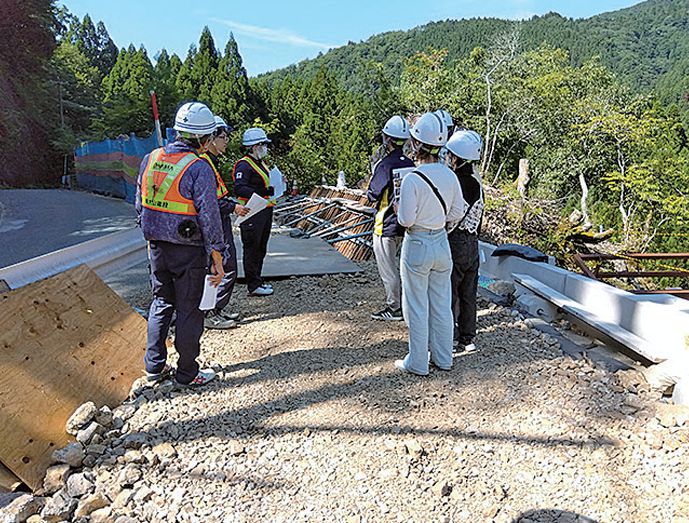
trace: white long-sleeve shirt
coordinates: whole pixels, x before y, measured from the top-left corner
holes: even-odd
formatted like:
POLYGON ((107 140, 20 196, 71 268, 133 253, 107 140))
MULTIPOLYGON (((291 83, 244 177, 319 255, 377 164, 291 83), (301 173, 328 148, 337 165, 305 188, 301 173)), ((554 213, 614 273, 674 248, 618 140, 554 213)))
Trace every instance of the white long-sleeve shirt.
POLYGON ((404 176, 401 185, 397 215, 399 224, 406 228, 414 226, 435 230, 444 228, 447 222, 455 222, 462 218, 466 210, 466 206, 459 183, 455 174, 446 165, 437 163, 419 165, 415 170, 422 172, 437 188, 445 203, 448 212, 446 216, 442 206, 437 197, 427 182, 417 175, 411 172, 404 176))

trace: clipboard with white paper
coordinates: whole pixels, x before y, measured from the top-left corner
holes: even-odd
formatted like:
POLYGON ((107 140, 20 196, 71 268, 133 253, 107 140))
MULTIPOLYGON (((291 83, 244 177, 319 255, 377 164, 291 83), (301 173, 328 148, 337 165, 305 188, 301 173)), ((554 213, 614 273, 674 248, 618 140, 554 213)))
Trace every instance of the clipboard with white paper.
POLYGON ((245 215, 240 217, 236 220, 236 224, 240 225, 249 218, 267 207, 268 201, 260 196, 254 192, 249 200, 245 205, 245 207, 249 208, 249 212, 245 215))
POLYGON ((206 275, 204 285, 204 289, 200 304, 199 309, 204 311, 209 310, 215 308, 217 297, 218 287, 214 286, 211 280, 212 276, 210 275, 206 275))

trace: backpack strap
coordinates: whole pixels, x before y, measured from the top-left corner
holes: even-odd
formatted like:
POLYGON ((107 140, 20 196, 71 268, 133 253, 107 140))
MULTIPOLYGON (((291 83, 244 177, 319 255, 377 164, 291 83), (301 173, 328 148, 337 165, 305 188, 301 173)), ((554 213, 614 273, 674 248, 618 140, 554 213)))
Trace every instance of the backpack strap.
POLYGON ((428 184, 440 203, 446 216, 447 216, 448 212, 446 204, 439 191, 435 185, 431 181, 428 177, 418 170, 415 170, 411 172, 417 175, 428 184))

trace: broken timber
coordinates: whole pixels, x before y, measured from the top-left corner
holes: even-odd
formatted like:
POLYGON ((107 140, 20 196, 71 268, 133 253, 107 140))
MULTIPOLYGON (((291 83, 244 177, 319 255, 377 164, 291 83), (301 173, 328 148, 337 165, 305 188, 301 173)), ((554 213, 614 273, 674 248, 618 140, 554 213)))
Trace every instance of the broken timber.
POLYGON ((372 255, 372 242, 371 237, 373 232, 375 209, 370 207, 366 195, 362 191, 351 189, 337 189, 326 186, 320 186, 313 189, 309 196, 303 197, 296 201, 290 201, 276 207, 275 215, 284 225, 297 227, 305 233, 303 237, 320 237, 349 259, 356 261, 368 260, 372 255))

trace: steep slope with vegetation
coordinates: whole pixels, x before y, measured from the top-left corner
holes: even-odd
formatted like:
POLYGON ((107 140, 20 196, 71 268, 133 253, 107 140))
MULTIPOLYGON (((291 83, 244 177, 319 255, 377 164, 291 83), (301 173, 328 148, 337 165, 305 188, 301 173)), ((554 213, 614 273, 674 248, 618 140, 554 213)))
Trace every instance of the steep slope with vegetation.
POLYGON ((689 0, 648 0, 628 8, 583 19, 566 18, 554 12, 522 21, 510 21, 492 18, 482 18, 433 22, 407 31, 395 31, 376 35, 363 42, 353 43, 332 50, 316 58, 264 75, 268 81, 286 76, 313 76, 322 66, 332 71, 347 88, 361 91, 366 89, 365 76, 361 74, 362 67, 372 62, 381 64, 384 73, 396 84, 401 76, 405 59, 418 52, 427 52, 430 48, 447 50, 447 59, 451 64, 462 59, 476 47, 489 47, 504 33, 518 31, 522 50, 533 50, 545 44, 568 51, 572 65, 580 65, 593 56, 599 56, 602 63, 636 91, 645 92, 652 90, 660 83, 662 98, 668 102, 679 102, 689 87, 688 83, 675 81, 686 71, 689 58, 689 0))
POLYGON ((40 184, 59 176, 59 169, 47 167, 55 164, 57 156, 51 146, 51 131, 55 128, 56 118, 59 113, 57 109, 55 85, 51 83, 47 66, 54 47, 54 20, 51 9, 51 2, 47 0, 4 0, 0 13, 0 102, 0 185, 40 184))
MULTIPOLYGON (((31 24, 31 40, 2 48, 0 68, 10 71, 13 64, 24 64, 24 75, 2 75, 0 104, 11 100, 13 110, 3 114, 0 149, 9 159, 18 157, 17 144, 29 145, 24 173, 42 172, 45 179, 56 180, 62 166, 59 155, 68 155, 78 141, 132 133, 149 134, 153 124, 148 91, 157 90, 163 125, 170 126, 178 103, 194 98, 205 102, 240 131, 251 125, 263 125, 274 140, 272 159, 303 191, 344 169, 350 184, 366 180, 380 127, 392 113, 414 115, 440 107, 447 108, 457 120, 479 131, 485 140, 480 168, 507 220, 520 234, 531 231, 522 239, 564 256, 573 241, 602 230, 604 235, 623 249, 688 250, 684 232, 689 222, 689 151, 686 134, 689 124, 689 41, 686 37, 689 0, 650 0, 627 9, 582 20, 566 19, 554 13, 519 23, 493 19, 436 22, 410 31, 381 34, 359 44, 351 43, 315 59, 255 78, 248 78, 235 38, 230 34, 223 48, 218 48, 207 27, 183 59, 162 49, 152 60, 148 50, 130 45, 118 50, 103 24, 74 17, 65 8, 51 10, 51 2, 35 0, 14 5, 10 25, 31 24), (517 166, 521 158, 530 160, 531 178, 516 191, 517 166)), ((223 172, 227 172, 239 153, 239 133, 233 135, 223 172)), ((3 171, 2 181, 16 185, 40 183, 34 175, 11 178, 3 171)))

